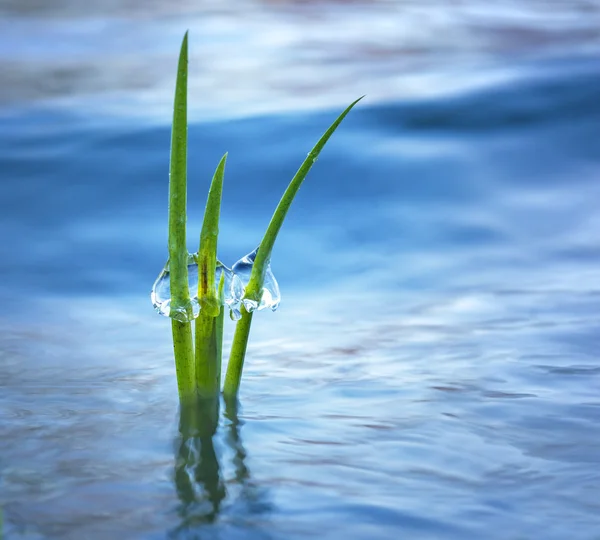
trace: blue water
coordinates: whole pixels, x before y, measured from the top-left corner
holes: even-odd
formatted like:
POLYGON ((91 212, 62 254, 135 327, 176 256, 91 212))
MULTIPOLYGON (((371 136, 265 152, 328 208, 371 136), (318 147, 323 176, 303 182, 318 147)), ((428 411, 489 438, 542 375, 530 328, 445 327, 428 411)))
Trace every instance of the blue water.
POLYGON ((49 9, 25 2, 1 5, 0 69, 7 74, 0 106, 0 296, 0 501, 5 539, 206 538, 235 539, 557 539, 600 539, 600 218, 600 67, 597 2, 573 2, 545 10, 545 3, 484 5, 393 2, 280 4, 241 1, 235 10, 204 2, 172 12, 157 1, 147 8, 64 1, 49 9), (238 411, 223 411, 217 433, 192 437, 180 425, 168 321, 153 312, 148 291, 166 259, 166 214, 170 95, 178 40, 188 26, 192 37, 188 246, 195 252, 209 178, 221 155, 228 150, 219 257, 228 265, 256 247, 285 185, 320 134, 354 96, 369 94, 330 141, 295 202, 273 253, 272 265, 283 293, 279 311, 255 316, 238 411))

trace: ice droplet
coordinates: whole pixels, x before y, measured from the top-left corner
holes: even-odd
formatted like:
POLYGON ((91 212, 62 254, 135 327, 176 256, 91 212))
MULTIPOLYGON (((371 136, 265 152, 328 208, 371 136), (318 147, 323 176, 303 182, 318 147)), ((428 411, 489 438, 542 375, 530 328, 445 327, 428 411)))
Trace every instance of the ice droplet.
POLYGON ((244 294, 244 287, 240 278, 234 274, 232 270, 228 268, 218 261, 217 260, 216 279, 217 289, 222 274, 224 274, 224 303, 230 310, 230 315, 234 321, 242 317, 238 309, 241 300, 244 294))
POLYGON ((236 306, 231 308, 230 312, 230 316, 231 320, 236 321, 237 321, 241 319, 241 312, 239 308, 240 304, 238 303, 236 306))
MULTIPOLYGON (((274 311, 279 307, 281 297, 279 287, 269 263, 266 270, 260 302, 256 299, 248 298, 244 298, 242 302, 248 312, 270 308, 274 311)), ((259 247, 239 260, 232 266, 232 270, 235 276, 239 277, 244 287, 246 287, 250 279, 251 274, 255 258, 259 247)))
MULTIPOLYGON (((190 301, 187 306, 178 306, 174 308, 171 303, 170 274, 168 261, 156 280, 151 291, 151 300, 156 311, 162 315, 173 318, 181 322, 189 322, 198 317, 201 308, 198 296, 198 273, 197 254, 188 254, 188 282, 190 301)), ((218 260, 215 275, 216 288, 218 293, 218 286, 222 274, 224 274, 224 304, 231 309, 237 308, 243 295, 243 286, 239 278, 218 260)))

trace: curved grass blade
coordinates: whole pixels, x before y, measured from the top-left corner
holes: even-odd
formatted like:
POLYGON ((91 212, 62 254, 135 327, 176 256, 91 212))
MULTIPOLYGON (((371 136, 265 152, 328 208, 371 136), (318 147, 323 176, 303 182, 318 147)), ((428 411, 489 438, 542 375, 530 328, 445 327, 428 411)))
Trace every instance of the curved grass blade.
MULTIPOLYGON (((349 112, 364 96, 349 105, 332 124, 309 153, 286 189, 274 213, 258 250, 254 263, 250 279, 246 289, 245 297, 260 302, 265 274, 270 259, 273 246, 289 209, 299 189, 307 175, 326 143, 349 112)), ((253 313, 248 313, 242 305, 242 316, 236 327, 223 392, 226 397, 231 398, 238 394, 253 313)))

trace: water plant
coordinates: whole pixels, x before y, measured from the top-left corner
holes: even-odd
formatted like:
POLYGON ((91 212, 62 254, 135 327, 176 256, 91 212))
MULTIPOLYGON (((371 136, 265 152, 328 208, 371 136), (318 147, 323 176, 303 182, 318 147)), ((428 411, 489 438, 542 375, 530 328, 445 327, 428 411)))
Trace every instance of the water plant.
POLYGON ((154 306, 160 313, 172 318, 172 335, 179 395, 182 403, 194 398, 213 399, 218 396, 220 389, 224 316, 226 309, 230 311, 231 318, 237 321, 223 389, 224 398, 231 402, 238 394, 254 311, 270 308, 275 310, 279 304, 279 287, 270 267, 270 258, 275 241, 297 192, 326 143, 345 117, 361 98, 357 99, 344 110, 327 130, 307 156, 287 187, 274 213, 258 248, 240 259, 229 269, 217 259, 219 221, 224 174, 227 154, 221 159, 214 174, 209 190, 200 237, 200 245, 197 253, 189 254, 186 247, 187 185, 187 109, 188 35, 186 32, 181 47, 177 71, 172 128, 169 191, 169 208, 168 261, 155 283, 151 295, 154 306))

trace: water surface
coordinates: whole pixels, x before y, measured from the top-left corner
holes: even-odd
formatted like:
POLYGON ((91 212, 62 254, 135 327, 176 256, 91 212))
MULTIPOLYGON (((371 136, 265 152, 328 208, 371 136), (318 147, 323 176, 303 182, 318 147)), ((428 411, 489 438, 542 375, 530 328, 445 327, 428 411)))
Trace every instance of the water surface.
POLYGON ((371 4, 242 2, 233 10, 208 1, 172 12, 157 2, 148 7, 58 2, 52 7, 4 1, 0 53, 6 78, 0 111, 0 225, 5 237, 0 249, 0 497, 6 539, 134 538, 355 539, 594 539, 599 537, 600 373, 600 241, 597 205, 600 195, 598 5, 594 2, 499 4, 494 9, 475 2, 376 2, 371 4), (180 430, 168 321, 153 312, 148 292, 166 257, 166 203, 172 70, 182 29, 192 31, 192 122, 190 129, 189 249, 195 252, 208 181, 221 154, 229 150, 219 256, 228 266, 257 245, 286 183, 322 131, 354 96, 369 94, 328 145, 295 202, 272 257, 284 300, 277 313, 257 313, 238 410, 223 416, 215 437, 180 430))

